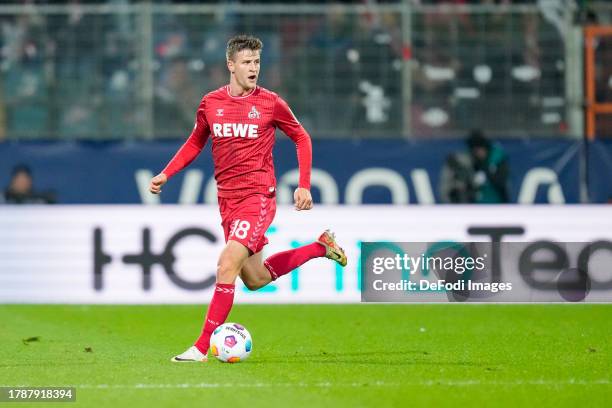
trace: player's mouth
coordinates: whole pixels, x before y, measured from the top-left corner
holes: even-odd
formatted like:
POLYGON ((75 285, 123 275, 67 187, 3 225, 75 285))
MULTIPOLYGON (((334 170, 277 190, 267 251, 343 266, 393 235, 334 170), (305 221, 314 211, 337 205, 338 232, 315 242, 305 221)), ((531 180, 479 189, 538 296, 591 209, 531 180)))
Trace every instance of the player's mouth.
POLYGON ((250 75, 252 76, 248 76, 248 79, 252 81, 255 81, 257 77, 257 75, 250 75))

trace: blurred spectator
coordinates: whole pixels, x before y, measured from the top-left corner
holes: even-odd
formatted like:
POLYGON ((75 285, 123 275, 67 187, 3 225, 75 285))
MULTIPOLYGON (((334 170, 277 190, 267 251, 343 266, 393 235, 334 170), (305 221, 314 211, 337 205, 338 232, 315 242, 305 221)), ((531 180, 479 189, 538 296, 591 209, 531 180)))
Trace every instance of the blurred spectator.
POLYGON ((355 31, 355 18, 336 5, 331 5, 327 11, 325 18, 320 20, 319 26, 315 28, 311 36, 307 41, 302 59, 296 67, 297 77, 310 79, 309 97, 302 106, 296 104, 296 110, 312 117, 313 122, 321 127, 332 128, 334 123, 350 123, 352 116, 352 108, 358 100, 353 99, 357 94, 358 90, 354 85, 354 79, 352 67, 347 55, 353 44, 352 35, 355 31))
POLYGON ((45 32, 45 19, 30 2, 23 2, 24 13, 3 19, 1 23, 1 45, 0 54, 2 69, 3 102, 5 111, 7 133, 38 137, 45 133, 49 117, 48 109, 49 95, 48 81, 45 71, 45 63, 47 56, 47 36, 45 32))
POLYGON ((397 15, 390 14, 382 15, 373 12, 359 15, 357 21, 358 25, 351 48, 347 51, 347 58, 351 64, 353 76, 352 92, 356 97, 358 104, 353 107, 353 116, 350 121, 353 125, 352 132, 356 134, 361 130, 387 130, 400 128, 401 109, 398 103, 401 89, 398 85, 401 81, 400 71, 401 67, 401 49, 393 46, 393 35, 398 33, 393 32, 392 27, 398 25, 397 15))
POLYGON ((159 83, 155 91, 155 112, 156 134, 160 136, 170 136, 179 132, 183 132, 192 127, 193 123, 193 106, 197 104, 201 98, 201 90, 194 86, 195 78, 193 78, 189 70, 187 58, 176 57, 173 61, 168 62, 168 66, 161 77, 159 83))
POLYGON ((499 145, 493 143, 479 130, 473 130, 466 141, 468 151, 451 154, 446 160, 440 178, 439 190, 442 201, 446 203, 480 203, 484 204, 509 203, 508 179, 509 175, 509 169, 507 155, 499 145))
POLYGON ((10 184, 0 197, 0 202, 8 204, 52 204, 56 202, 55 195, 50 192, 37 192, 33 190, 33 183, 32 172, 28 166, 21 164, 14 167, 12 172, 10 184))

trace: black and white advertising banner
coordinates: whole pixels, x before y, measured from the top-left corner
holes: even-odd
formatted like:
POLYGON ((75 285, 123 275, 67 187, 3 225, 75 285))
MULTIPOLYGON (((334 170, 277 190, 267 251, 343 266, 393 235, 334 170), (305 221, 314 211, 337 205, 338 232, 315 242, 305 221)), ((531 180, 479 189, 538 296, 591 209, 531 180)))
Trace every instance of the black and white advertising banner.
MULTIPOLYGON (((314 241, 324 229, 331 228, 348 254, 346 269, 325 258, 313 260, 258 291, 250 291, 238 281, 236 302, 272 303, 444 302, 612 302, 612 206, 317 206, 311 211, 298 212, 289 207, 280 207, 267 235, 270 241, 264 250, 264 257, 314 241)), ((208 303, 215 280, 217 258, 225 243, 216 206, 135 206, 0 206, 0 303, 208 303)))

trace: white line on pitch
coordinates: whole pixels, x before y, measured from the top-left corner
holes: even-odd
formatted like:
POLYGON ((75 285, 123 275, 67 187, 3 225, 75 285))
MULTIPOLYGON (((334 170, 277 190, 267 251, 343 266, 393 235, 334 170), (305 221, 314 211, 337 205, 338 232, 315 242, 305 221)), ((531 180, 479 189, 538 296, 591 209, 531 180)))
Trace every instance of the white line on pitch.
MULTIPOLYGON (((533 385, 537 386, 592 385, 612 385, 612 379, 585 380, 577 379, 555 380, 524 380, 512 381, 454 380, 440 379, 436 380, 410 381, 404 382, 383 382, 385 381, 340 383, 330 382, 320 382, 308 383, 304 382, 288 383, 192 383, 170 384, 92 384, 70 385, 56 385, 64 387, 74 387, 78 389, 156 389, 221 388, 304 388, 361 387, 365 386, 384 387, 429 386, 454 386, 458 387, 469 386, 516 386, 533 385)), ((0 387, 24 388, 32 385, 0 385, 0 387)))
POLYGON ((589 380, 569 379, 567 380, 536 380, 514 381, 493 381, 471 380, 435 380, 413 381, 392 383, 379 381, 377 382, 360 382, 342 383, 326 382, 306 383, 302 382, 290 383, 196 383, 170 384, 84 384, 74 386, 78 389, 153 389, 176 388, 286 388, 294 387, 301 388, 360 387, 366 386, 385 387, 424 386, 480 386, 486 385, 497 386, 508 386, 537 385, 548 386, 579 385, 612 385, 612 379, 589 380))

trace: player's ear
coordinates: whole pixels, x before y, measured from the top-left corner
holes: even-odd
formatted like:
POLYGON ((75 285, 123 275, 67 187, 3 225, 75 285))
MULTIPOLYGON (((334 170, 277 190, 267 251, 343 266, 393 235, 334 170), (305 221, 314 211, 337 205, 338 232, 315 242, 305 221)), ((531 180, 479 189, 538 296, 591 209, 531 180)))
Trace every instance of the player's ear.
POLYGON ((234 72, 234 64, 232 60, 230 59, 228 59, 227 62, 227 67, 229 71, 233 74, 234 72))

